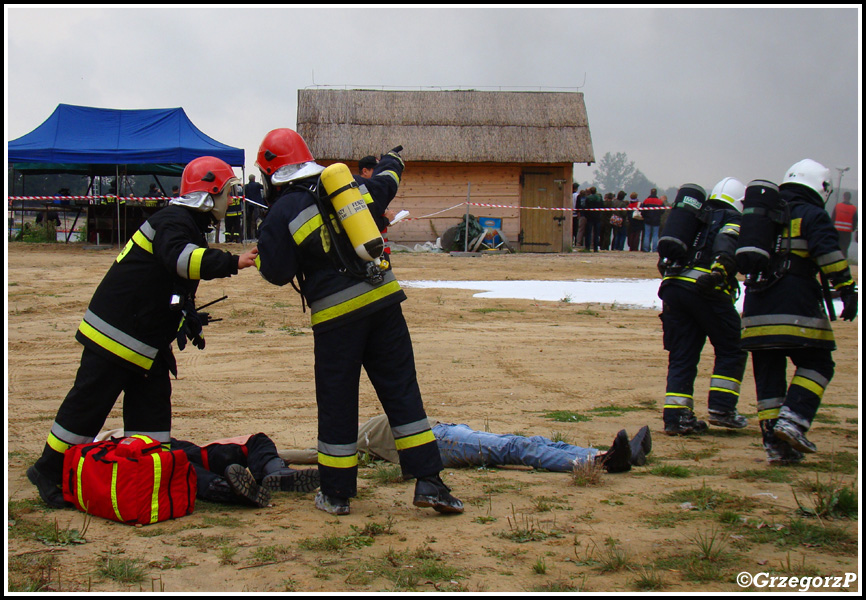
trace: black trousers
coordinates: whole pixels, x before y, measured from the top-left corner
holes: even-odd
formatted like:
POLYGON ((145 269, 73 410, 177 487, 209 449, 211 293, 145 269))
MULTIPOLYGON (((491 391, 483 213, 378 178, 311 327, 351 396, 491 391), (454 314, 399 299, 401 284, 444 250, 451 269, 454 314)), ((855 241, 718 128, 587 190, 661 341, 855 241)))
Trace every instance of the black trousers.
POLYGON ((740 346, 740 317, 730 298, 726 296, 710 297, 699 294, 696 289, 688 289, 678 285, 668 284, 658 292, 663 302, 662 316, 664 348, 669 352, 669 358, 664 415, 666 423, 676 417, 677 408, 693 408, 694 383, 697 373, 703 347, 708 337, 714 348, 715 359, 708 397, 708 409, 716 411, 727 412, 736 409, 748 355, 740 346))
POLYGON ((123 393, 123 422, 126 435, 145 434, 160 442, 169 443, 171 426, 171 386, 169 368, 161 351, 148 374, 141 374, 121 367, 116 363, 85 347, 74 384, 59 408, 42 455, 36 464, 38 470, 51 479, 61 482, 64 451, 71 445, 92 442, 103 426, 118 397, 123 393))
POLYGON ((376 392, 397 440, 400 462, 405 476, 420 478, 440 473, 443 467, 436 442, 428 423, 417 380, 412 345, 408 329, 399 304, 383 308, 369 316, 314 335, 316 394, 318 410, 318 442, 321 491, 327 495, 345 498, 355 497, 357 490, 357 451, 360 371, 363 366, 376 392))
POLYGON ((226 242, 242 242, 242 219, 240 214, 239 215, 225 217, 225 238, 226 242))
POLYGON ((807 429, 810 427, 819 407, 824 392, 834 374, 835 364, 832 358, 832 351, 818 348, 752 350, 752 361, 758 402, 759 420, 775 423, 775 419, 781 414, 790 418, 807 429), (788 384, 787 373, 788 358, 796 368, 790 384, 788 384))
POLYGON ((171 439, 171 450, 182 449, 196 470, 197 478, 198 496, 207 500, 207 492, 212 482, 222 477, 228 465, 237 464, 248 468, 259 483, 266 474, 266 466, 275 459, 282 465, 274 443, 265 433, 259 433, 249 437, 244 443, 213 443, 203 447, 184 440, 171 439))

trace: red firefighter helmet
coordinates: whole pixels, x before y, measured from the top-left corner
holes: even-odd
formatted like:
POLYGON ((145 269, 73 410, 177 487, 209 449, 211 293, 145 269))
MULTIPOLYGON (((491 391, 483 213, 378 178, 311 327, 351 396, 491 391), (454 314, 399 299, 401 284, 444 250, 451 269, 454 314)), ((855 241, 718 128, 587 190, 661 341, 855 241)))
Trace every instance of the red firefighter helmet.
POLYGON ((188 164, 183 171, 179 198, 173 199, 171 203, 182 205, 204 212, 212 211, 216 219, 221 220, 226 214, 228 196, 233 189, 233 185, 239 182, 230 165, 215 157, 206 156, 195 159, 188 164))
POLYGON ((287 128, 274 129, 266 135, 261 144, 257 156, 256 166, 260 169, 266 184, 281 185, 290 181, 319 174, 324 168, 316 164, 310 151, 304 139, 295 131, 287 128))

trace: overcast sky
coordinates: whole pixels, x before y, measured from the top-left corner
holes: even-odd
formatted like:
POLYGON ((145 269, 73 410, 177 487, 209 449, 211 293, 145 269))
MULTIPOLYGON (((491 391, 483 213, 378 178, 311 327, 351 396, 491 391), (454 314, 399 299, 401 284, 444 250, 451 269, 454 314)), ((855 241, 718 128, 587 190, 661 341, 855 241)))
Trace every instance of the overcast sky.
MULTIPOLYGON (((807 156, 831 168, 848 167, 843 186, 859 189, 861 91, 860 8, 568 8, 560 7, 499 8, 285 7, 78 8, 6 5, 6 140, 15 139, 39 126, 60 103, 122 109, 182 107, 199 129, 221 142, 245 149, 247 174, 251 173, 260 141, 271 128, 296 126, 297 91, 315 84, 354 88, 405 89, 579 90, 585 94, 595 156, 623 151, 649 179, 666 188, 693 181, 709 187, 724 176, 780 181, 788 166, 807 156)), ((594 167, 578 166, 575 178, 591 181, 594 167)))

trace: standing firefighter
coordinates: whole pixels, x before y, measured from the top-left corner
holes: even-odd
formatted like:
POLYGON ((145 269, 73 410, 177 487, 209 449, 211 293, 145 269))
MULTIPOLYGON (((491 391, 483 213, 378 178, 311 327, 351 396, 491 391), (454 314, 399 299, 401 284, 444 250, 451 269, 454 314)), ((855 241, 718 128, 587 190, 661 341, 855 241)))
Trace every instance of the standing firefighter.
POLYGON ((417 478, 413 504, 447 513, 462 513, 463 503, 452 496, 438 475, 444 467, 425 413, 416 376, 412 344, 399 303, 407 298, 386 262, 380 262, 382 241, 371 215, 382 215, 397 191, 404 166, 396 148, 380 159, 371 177, 360 186, 341 163, 325 168, 315 163, 303 138, 291 129, 277 129, 267 134, 259 149, 257 164, 262 174, 269 211, 260 228, 257 266, 266 280, 282 286, 297 278, 302 299, 310 305, 314 342, 316 394, 318 409, 318 460, 322 486, 314 504, 318 509, 337 515, 349 514, 349 499, 356 495, 358 459, 357 437, 360 370, 363 365, 386 412, 396 441, 405 475, 417 478), (343 206, 343 195, 355 199, 343 206), (357 235, 365 229, 367 237, 357 235), (358 217, 362 223, 349 221, 358 217))
POLYGON ((224 217, 231 186, 236 180, 230 166, 215 157, 201 157, 190 162, 183 172, 181 194, 147 220, 119 254, 95 292, 76 334, 84 349, 74 385, 59 408, 41 457, 27 471, 28 478, 38 489, 43 501, 54 507, 67 506, 60 488, 64 454, 70 446, 93 441, 122 391, 124 428, 128 435, 143 434, 167 445, 170 441, 171 417, 171 386, 169 373, 176 373, 176 364, 169 344, 176 339, 182 350, 187 338, 201 350, 205 344, 201 327, 208 322, 206 313, 196 313, 194 301, 199 281, 234 275, 241 269, 254 265, 255 250, 239 256, 209 248, 205 236, 209 227, 224 217))
POLYGON ((823 306, 826 300, 832 316, 829 283, 839 292, 844 306, 842 320, 854 320, 858 310, 858 293, 847 262, 840 249, 838 235, 824 207, 832 189, 829 169, 809 158, 792 165, 779 188, 769 182, 752 182, 747 189, 742 238, 736 255, 741 271, 747 275, 743 317, 742 341, 744 349, 751 350, 763 444, 771 464, 799 463, 805 453, 814 453, 817 447, 805 437, 834 372, 832 353, 835 343, 829 317, 823 306), (788 358, 797 368, 789 386, 786 375, 788 358))
POLYGON ((703 188, 689 183, 680 189, 658 245, 660 257, 659 269, 663 276, 658 295, 663 301, 662 319, 664 347, 670 353, 663 417, 666 435, 685 435, 707 431, 707 424, 695 417, 693 391, 702 349, 708 337, 714 348, 715 359, 708 397, 709 420, 712 425, 737 429, 747 427, 747 420, 736 411, 748 353, 740 349, 740 319, 735 304, 739 288, 736 278, 735 254, 740 227, 742 201, 745 187, 740 181, 729 177, 718 182, 707 201, 703 188))

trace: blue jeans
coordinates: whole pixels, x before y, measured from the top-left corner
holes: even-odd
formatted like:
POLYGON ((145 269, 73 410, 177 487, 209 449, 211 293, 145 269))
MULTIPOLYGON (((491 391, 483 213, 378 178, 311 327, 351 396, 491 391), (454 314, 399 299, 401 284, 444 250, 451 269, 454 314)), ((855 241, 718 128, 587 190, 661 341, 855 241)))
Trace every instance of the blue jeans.
POLYGON ((526 437, 512 434, 496 434, 474 430, 465 425, 440 423, 433 428, 443 462, 445 467, 487 466, 502 465, 522 465, 551 471, 570 472, 574 466, 574 461, 583 462, 590 460, 598 453, 598 449, 573 446, 563 442, 556 442, 541 436, 526 437))
POLYGON ((645 225, 642 251, 647 252, 656 252, 657 250, 660 226, 645 225))

